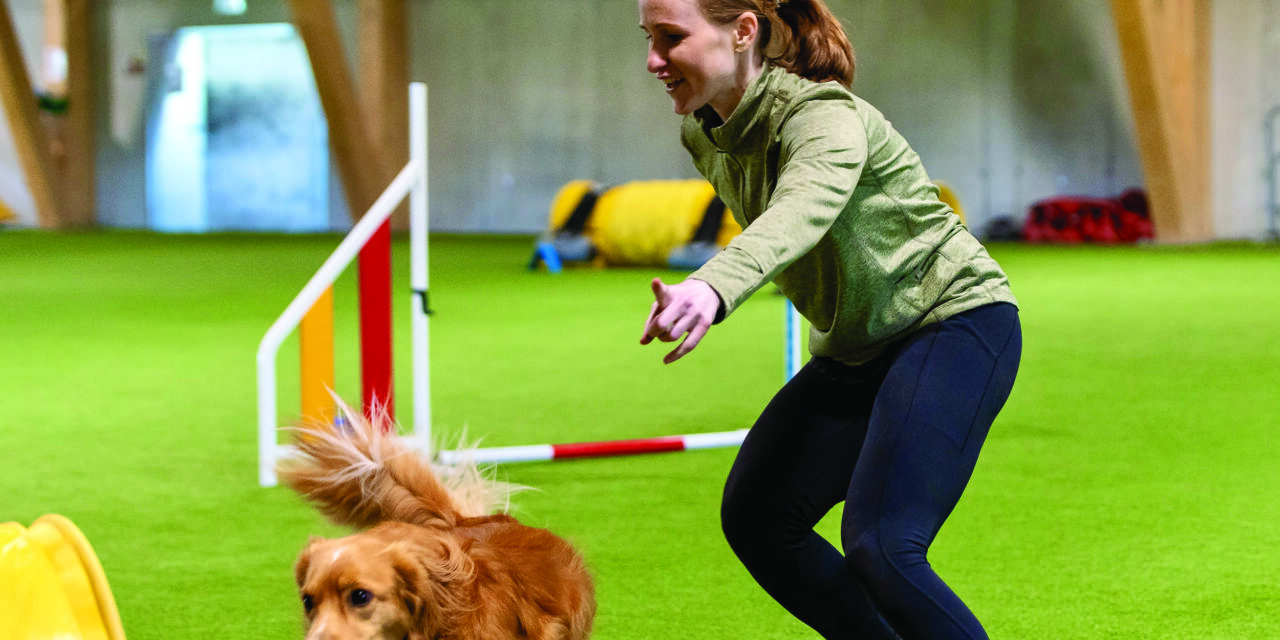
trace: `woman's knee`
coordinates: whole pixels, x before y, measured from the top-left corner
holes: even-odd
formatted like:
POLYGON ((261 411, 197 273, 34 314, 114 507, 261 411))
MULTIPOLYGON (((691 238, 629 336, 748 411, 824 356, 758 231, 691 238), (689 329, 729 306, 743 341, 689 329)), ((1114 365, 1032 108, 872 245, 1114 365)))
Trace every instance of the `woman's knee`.
POLYGON ((749 547, 751 543, 760 537, 759 527, 760 519, 759 510, 763 503, 756 498, 754 493, 746 490, 731 478, 725 487, 722 499, 720 512, 721 528, 726 539, 735 552, 749 547))
POLYGON ((720 514, 722 531, 731 548, 740 556, 758 553, 775 553, 777 549, 795 542, 797 537, 802 537, 813 525, 806 526, 788 499, 777 493, 742 485, 731 481, 726 486, 722 500, 720 514))
POLYGON ((844 546, 847 565, 852 573, 873 593, 901 579, 911 568, 921 563, 927 565, 927 545, 908 536, 888 536, 878 527, 869 527, 856 532, 844 531, 844 546))
POLYGON ((844 550, 847 564, 851 572, 866 586, 876 582, 875 577, 883 574, 887 564, 880 543, 880 537, 875 530, 871 529, 852 533, 846 530, 843 534, 844 550))

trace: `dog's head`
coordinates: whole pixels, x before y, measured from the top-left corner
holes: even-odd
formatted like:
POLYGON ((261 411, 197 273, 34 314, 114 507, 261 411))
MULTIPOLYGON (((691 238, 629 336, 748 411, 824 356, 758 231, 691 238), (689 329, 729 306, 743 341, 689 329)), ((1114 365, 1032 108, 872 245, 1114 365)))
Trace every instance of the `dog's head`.
POLYGON ((456 541, 443 532, 424 536, 420 527, 411 535, 379 535, 388 532, 375 530, 337 539, 314 539, 302 552, 294 568, 307 623, 306 640, 428 640, 446 632, 462 607, 460 584, 469 579, 473 569, 471 563, 456 541))

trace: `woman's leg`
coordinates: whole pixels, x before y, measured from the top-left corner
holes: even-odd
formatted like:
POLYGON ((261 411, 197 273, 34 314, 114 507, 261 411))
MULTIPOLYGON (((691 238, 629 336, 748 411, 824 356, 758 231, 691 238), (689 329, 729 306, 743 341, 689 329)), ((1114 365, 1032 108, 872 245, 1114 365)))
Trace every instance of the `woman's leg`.
POLYGON ((872 380, 838 381, 823 373, 823 362, 816 360, 805 366, 773 399, 749 433, 735 461, 726 485, 722 507, 722 525, 729 544, 758 583, 791 613, 827 638, 890 639, 895 637, 849 570, 842 554, 812 529, 833 506, 843 500, 866 432, 867 422, 884 369, 873 372, 872 380))
POLYGON ((1021 333, 1015 307, 998 303, 970 311, 924 329, 901 346, 880 389, 871 414, 867 439, 850 484, 841 526, 848 565, 866 587, 881 612, 905 640, 987 639, 978 620, 932 569, 926 557, 929 546, 958 501, 971 476, 987 432, 1011 391, 1021 355, 1021 333))

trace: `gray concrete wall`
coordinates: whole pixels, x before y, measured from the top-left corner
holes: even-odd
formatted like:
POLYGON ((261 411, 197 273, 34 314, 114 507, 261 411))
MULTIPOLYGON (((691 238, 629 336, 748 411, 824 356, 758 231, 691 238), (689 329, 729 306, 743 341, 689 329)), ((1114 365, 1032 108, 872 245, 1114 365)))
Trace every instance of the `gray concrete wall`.
MULTIPOLYGON (((1022 217, 1030 202, 1054 195, 1112 195, 1143 182, 1109 0, 829 0, 834 12, 843 19, 858 53, 859 73, 854 90, 883 110, 920 153, 931 176, 952 183, 978 232, 994 216, 1022 217)), ((678 141, 678 121, 659 85, 644 69, 645 47, 634 2, 623 0, 411 0, 412 77, 430 84, 432 229, 471 232, 533 232, 545 227, 551 197, 566 181, 585 178, 606 182, 697 176, 678 141)), ((1260 237, 1263 230, 1262 115, 1280 100, 1280 77, 1273 72, 1280 55, 1280 0, 1234 0, 1215 3, 1214 214, 1220 237, 1260 237)), ((104 0, 101 20, 100 93, 99 199, 102 222, 120 227, 144 224, 143 140, 145 76, 126 72, 130 58, 146 59, 148 36, 183 26, 290 20, 284 3, 249 2, 249 14, 233 19, 214 16, 205 2, 160 3, 153 0, 104 0)), ((39 17, 14 10, 30 57, 37 53, 39 17)), ((347 37, 348 54, 354 57, 355 0, 334 0, 347 37)), ((0 190, 18 168, 0 136, 0 190)), ((335 178, 331 207, 344 206, 335 178)), ((11 206, 21 200, 0 194, 11 206)))
MULTIPOLYGON (((1280 2, 1273 0, 1229 0, 1214 3, 1214 43, 1212 108, 1213 116, 1212 180, 1215 233, 1220 238, 1256 238, 1265 236, 1268 227, 1266 218, 1267 184, 1264 121, 1269 110, 1280 107, 1280 2)), ((1280 150, 1280 139, 1274 145, 1280 150)))
MULTIPOLYGON (((883 110, 918 150, 932 176, 954 185, 977 231, 994 215, 1022 216, 1029 202, 1056 194, 1111 195, 1142 182, 1128 120, 1122 74, 1107 0, 831 0, 832 9, 844 22, 858 54, 859 72, 854 90, 883 110)), ((444 148, 433 168, 433 214, 443 228, 506 231, 533 230, 545 223, 546 207, 558 186, 575 177, 611 181, 695 176, 677 140, 678 122, 656 82, 644 70, 644 48, 633 3, 584 0, 433 0, 415 14, 422 57, 415 58, 415 76, 427 79, 432 95, 433 153, 444 148)))
POLYGON ((434 0, 416 4, 414 37, 419 55, 414 59, 413 76, 426 81, 430 89, 432 228, 475 231, 533 231, 546 226, 550 201, 560 187, 574 178, 612 182, 697 176, 678 139, 679 121, 659 83, 644 71, 646 49, 635 3, 621 0, 434 0))

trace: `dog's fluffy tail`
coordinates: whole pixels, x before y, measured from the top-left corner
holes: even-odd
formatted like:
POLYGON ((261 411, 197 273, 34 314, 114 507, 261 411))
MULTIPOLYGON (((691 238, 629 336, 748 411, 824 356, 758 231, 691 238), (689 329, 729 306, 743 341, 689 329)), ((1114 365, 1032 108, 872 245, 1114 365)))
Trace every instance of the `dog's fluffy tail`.
POLYGON ((426 460, 404 445, 395 434, 395 426, 384 414, 369 420, 339 402, 339 409, 346 423, 335 428, 325 425, 300 427, 292 430, 297 454, 283 461, 278 468, 279 476, 285 484, 312 502, 334 523, 365 529, 383 521, 397 521, 425 525, 453 526, 460 518, 485 515, 504 505, 512 489, 509 485, 490 480, 472 462, 441 468, 438 476, 426 460))

